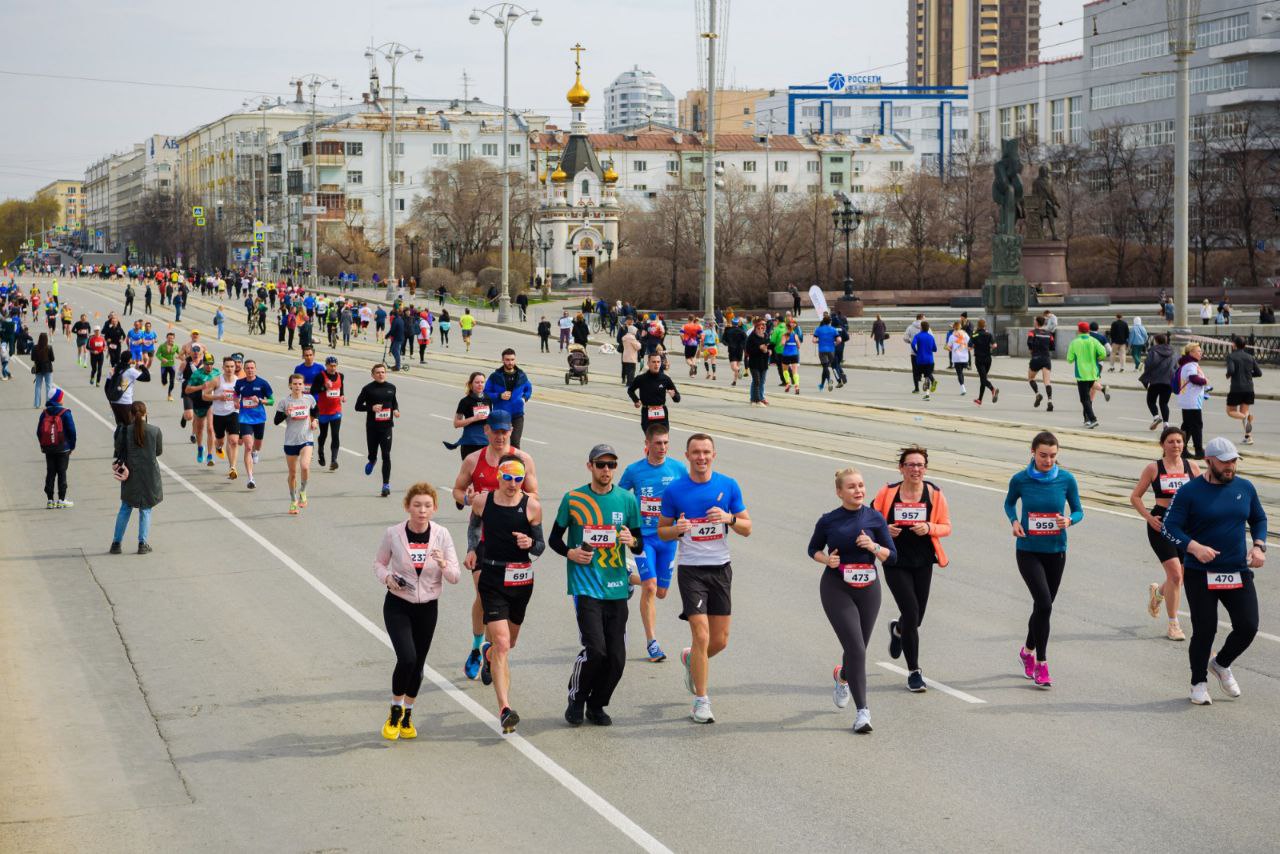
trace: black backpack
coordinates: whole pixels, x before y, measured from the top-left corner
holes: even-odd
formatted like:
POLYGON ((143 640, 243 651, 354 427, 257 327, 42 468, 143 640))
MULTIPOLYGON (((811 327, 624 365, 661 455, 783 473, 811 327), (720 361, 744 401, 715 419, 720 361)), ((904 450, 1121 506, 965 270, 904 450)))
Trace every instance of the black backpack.
POLYGON ((127 380, 124 375, 126 370, 118 368, 109 377, 104 387, 104 393, 109 403, 117 403, 122 396, 128 384, 127 380))

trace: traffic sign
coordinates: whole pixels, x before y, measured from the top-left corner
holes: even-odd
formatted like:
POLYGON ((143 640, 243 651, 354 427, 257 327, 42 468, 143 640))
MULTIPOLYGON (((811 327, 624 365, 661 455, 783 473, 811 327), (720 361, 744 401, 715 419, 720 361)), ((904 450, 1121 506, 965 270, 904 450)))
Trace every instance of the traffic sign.
POLYGON ((192 210, 192 214, 194 218, 199 219, 203 218, 205 214, 203 206, 193 206, 192 210))
POLYGON ((204 227, 206 224, 206 219, 202 216, 200 216, 195 219, 195 224, 199 227, 204 227))
POLYGON ((264 238, 264 232, 260 230, 255 230, 253 237, 254 243, 259 243, 263 242, 264 238))

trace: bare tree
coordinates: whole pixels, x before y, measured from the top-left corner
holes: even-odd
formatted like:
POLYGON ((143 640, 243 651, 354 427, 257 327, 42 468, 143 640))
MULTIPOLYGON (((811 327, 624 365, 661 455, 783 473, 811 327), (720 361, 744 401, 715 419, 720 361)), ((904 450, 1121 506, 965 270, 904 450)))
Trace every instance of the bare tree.
POLYGON ((936 246, 940 206, 938 202, 941 191, 938 179, 919 171, 895 173, 888 191, 886 209, 890 219, 909 252, 907 257, 914 281, 914 287, 919 290, 925 288, 925 270, 930 250, 936 246))
POLYGON ((979 242, 991 234, 992 208, 990 200, 990 159, 979 154, 976 144, 972 143, 954 151, 951 161, 951 171, 948 179, 942 186, 946 211, 946 222, 951 243, 957 248, 964 262, 963 285, 966 290, 973 287, 972 272, 975 249, 979 242))
POLYGON ((1268 193, 1276 193, 1276 179, 1280 176, 1280 128, 1273 113, 1245 110, 1223 119, 1223 124, 1212 145, 1221 168, 1225 192, 1221 196, 1221 208, 1228 218, 1231 229, 1231 244, 1245 250, 1250 285, 1257 288, 1261 283, 1259 242, 1272 218, 1268 193))
POLYGON ((788 267, 796 254, 803 223, 803 216, 793 201, 783 194, 767 192, 756 195, 749 206, 746 236, 748 243, 746 253, 753 267, 759 270, 763 277, 766 292, 779 290, 781 286, 777 278, 780 272, 788 267))

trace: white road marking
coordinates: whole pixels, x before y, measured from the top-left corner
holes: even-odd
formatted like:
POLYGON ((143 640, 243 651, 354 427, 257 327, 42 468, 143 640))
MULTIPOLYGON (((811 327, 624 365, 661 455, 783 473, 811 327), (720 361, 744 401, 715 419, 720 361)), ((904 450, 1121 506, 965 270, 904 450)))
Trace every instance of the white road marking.
MULTIPOLYGON (((1280 636, 1275 635, 1260 631, 1256 633, 1256 637, 1276 642, 1280 642, 1280 636)), ((1221 627, 1230 629, 1232 627, 1230 622, 1220 620, 1217 624, 1221 627)), ((1178 611, 1179 614, 1190 618, 1191 614, 1187 611, 1178 611)))
MULTIPOLYGON (((610 803, 519 734, 502 735, 505 741, 645 851, 672 854, 669 849, 610 803)), ((161 470, 277 559, 358 625, 389 649, 393 647, 388 635, 287 554, 161 460, 159 466, 161 470)), ((501 726, 496 717, 428 665, 423 674, 438 688, 495 733, 501 735, 501 726)), ((64 388, 65 395, 109 430, 114 430, 114 425, 64 388)))
MULTIPOLYGON (((925 678, 926 685, 970 704, 986 704, 986 701, 937 681, 931 678, 925 678)), ((878 666, 907 677, 910 671, 896 665, 886 662, 877 662, 878 666)))

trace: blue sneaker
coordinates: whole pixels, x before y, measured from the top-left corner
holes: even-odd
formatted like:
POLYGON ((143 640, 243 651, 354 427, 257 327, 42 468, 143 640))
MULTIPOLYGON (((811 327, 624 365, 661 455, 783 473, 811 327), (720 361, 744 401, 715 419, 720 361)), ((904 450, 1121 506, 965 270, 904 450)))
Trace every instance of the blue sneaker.
POLYGON ((464 665, 464 673, 469 680, 475 680, 479 675, 482 661, 480 649, 472 649, 464 665))
POLYGON ((199 449, 197 455, 197 464, 201 464, 204 462, 204 458, 203 449, 199 449))
POLYGON ((667 657, 660 647, 656 639, 647 642, 648 661, 655 663, 665 661, 667 657))
POLYGON ((364 472, 367 476, 372 474, 375 464, 374 462, 367 462, 364 468, 364 472))
POLYGON ((488 654, 491 644, 487 641, 483 643, 480 651, 483 662, 480 673, 482 683, 487 686, 492 684, 492 676, 488 654))

